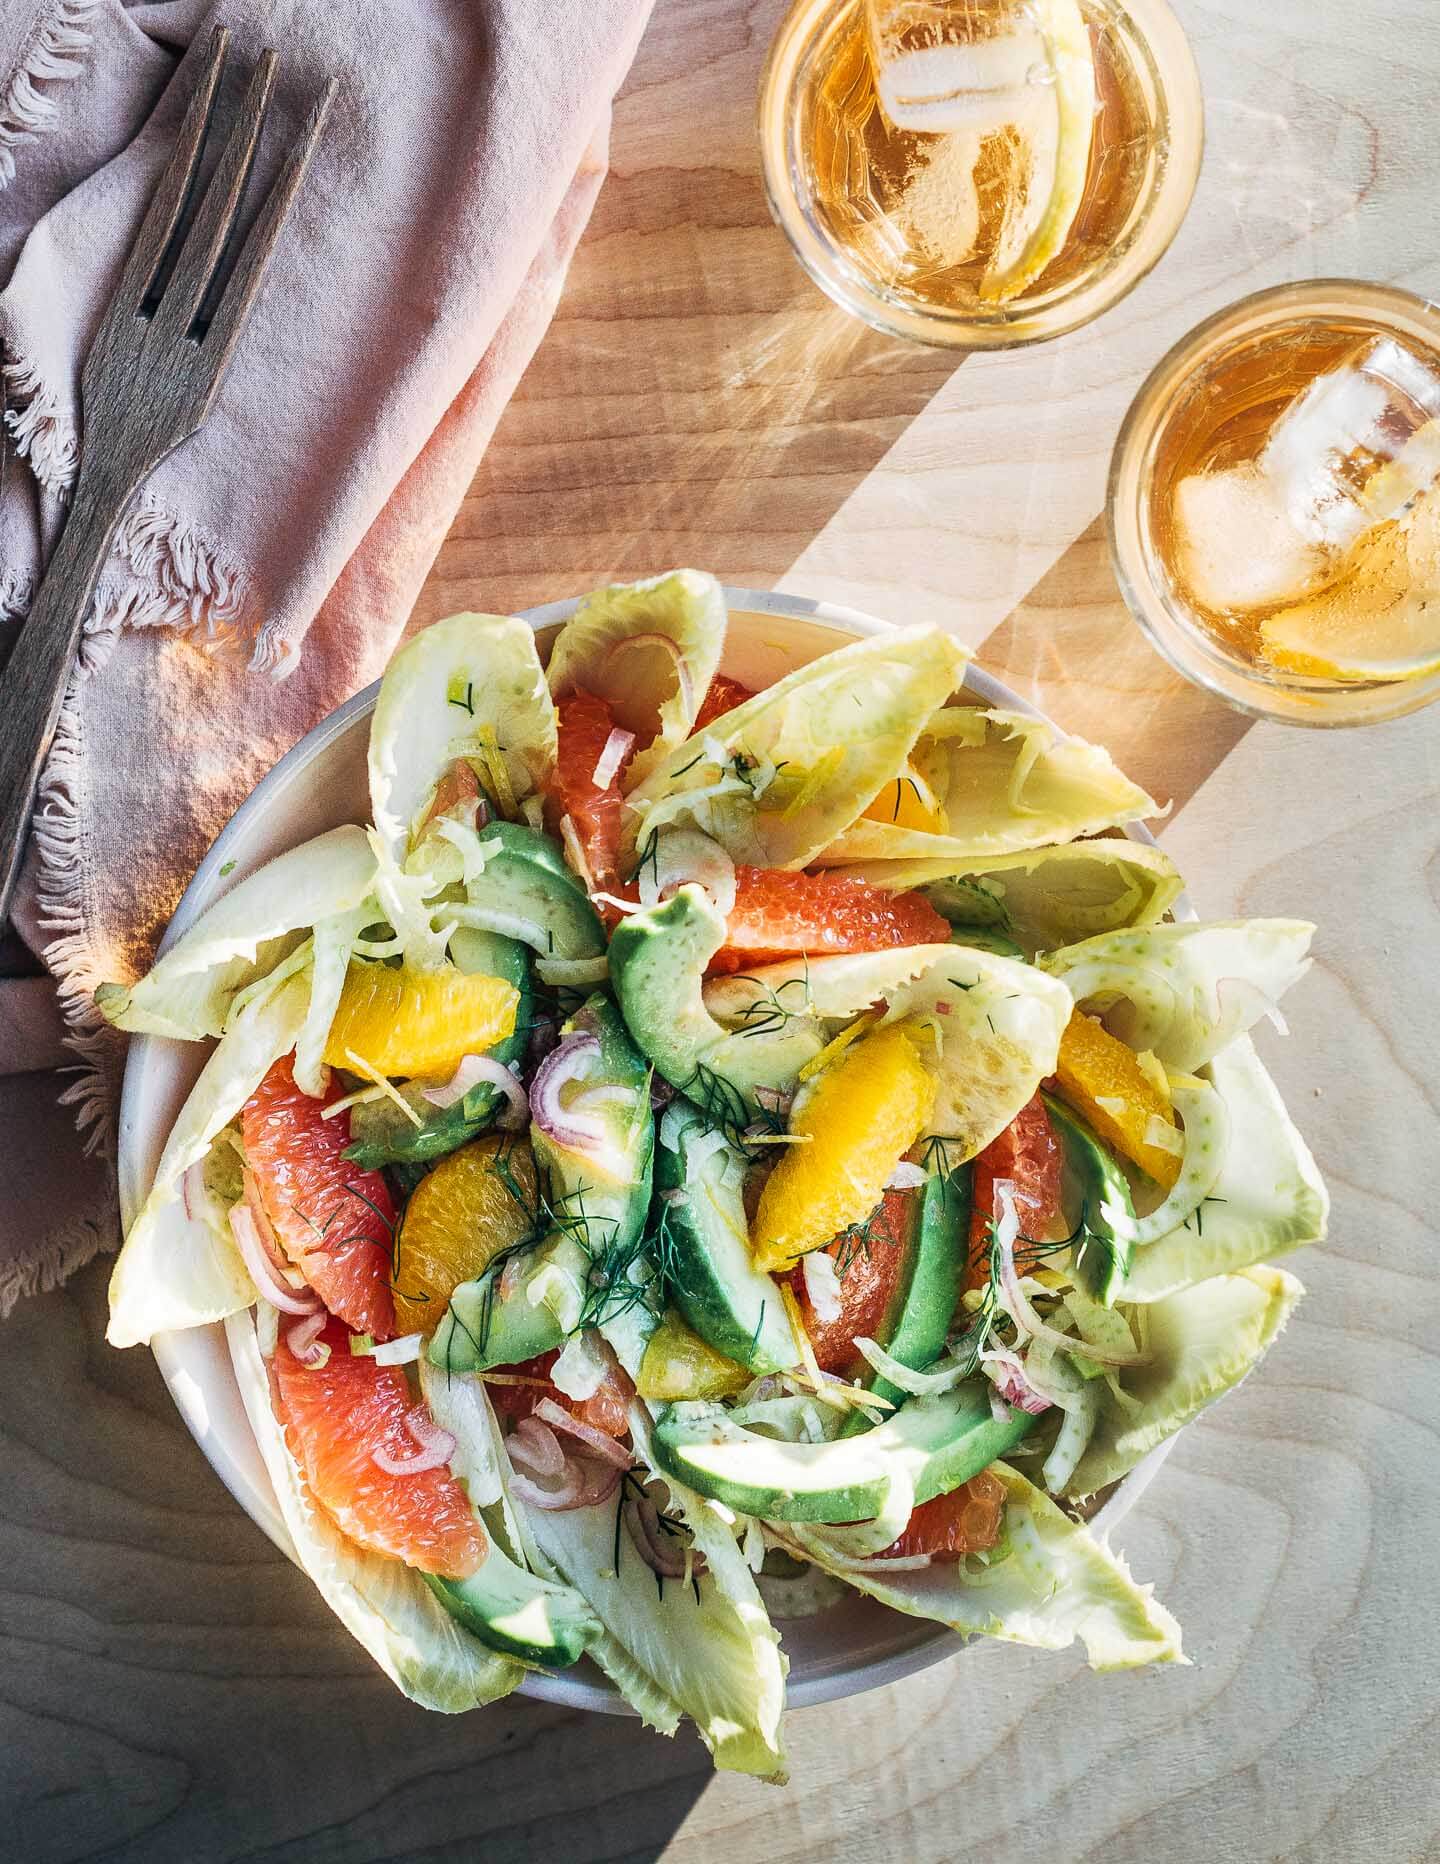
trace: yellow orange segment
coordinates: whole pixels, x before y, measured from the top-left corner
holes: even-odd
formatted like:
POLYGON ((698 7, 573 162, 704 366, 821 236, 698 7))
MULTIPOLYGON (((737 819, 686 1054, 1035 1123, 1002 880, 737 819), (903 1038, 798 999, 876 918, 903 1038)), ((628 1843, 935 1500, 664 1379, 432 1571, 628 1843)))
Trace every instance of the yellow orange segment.
POLYGON ((672 1312, 667 1312, 651 1335, 641 1363, 636 1388, 640 1398, 657 1402, 713 1400, 740 1392, 751 1380, 751 1374, 700 1338, 672 1312))
POLYGON ((444 1157, 416 1186, 407 1204, 394 1249, 393 1289, 396 1320, 400 1333, 430 1332, 440 1323, 455 1287, 480 1276, 498 1255, 532 1234, 539 1206, 537 1173, 529 1146, 510 1135, 489 1135, 472 1141, 444 1157))
POLYGON ((1181 1155, 1151 1141, 1152 1121, 1158 1120, 1177 1131, 1171 1107, 1132 1050, 1095 1020, 1076 1009, 1062 1035, 1055 1079, 1059 1097, 1074 1109, 1099 1136, 1166 1190, 1173 1186, 1180 1172, 1181 1155))
POLYGON ((504 980, 449 968, 430 973, 352 960, 325 1046, 324 1060, 332 1066, 354 1069, 356 1056, 381 1076, 416 1077, 448 1074, 465 1054, 484 1052, 513 1032, 520 997, 514 986, 504 980))
POLYGON ((792 1114, 790 1130, 808 1143, 788 1147, 763 1187, 752 1228, 751 1245, 756 1265, 767 1272, 779 1272, 810 1251, 824 1245, 849 1225, 863 1221, 880 1201, 892 1171, 926 1129, 934 1102, 934 1082, 903 1027, 878 1028, 852 1044, 817 1080, 792 1114))
POLYGON ((934 792, 911 763, 907 763, 901 774, 881 790, 864 812, 863 818, 894 825, 907 830, 942 834, 947 832, 947 820, 934 792))

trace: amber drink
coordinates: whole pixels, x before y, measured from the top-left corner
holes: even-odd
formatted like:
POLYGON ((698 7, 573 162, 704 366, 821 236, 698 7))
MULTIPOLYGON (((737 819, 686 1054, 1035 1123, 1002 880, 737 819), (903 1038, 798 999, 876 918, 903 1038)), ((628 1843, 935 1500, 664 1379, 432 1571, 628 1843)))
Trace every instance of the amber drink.
POLYGON ((1365 722, 1416 708, 1440 691, 1440 314, 1421 300, 1381 287, 1325 281, 1260 294, 1201 327, 1158 367, 1129 415, 1112 467, 1111 524, 1117 571, 1131 607, 1156 643, 1184 671, 1249 710, 1306 724, 1365 722))
POLYGON ((830 295, 874 325, 927 342, 962 347, 1001 347, 1060 334, 1098 314, 1137 281, 1168 245, 1189 202, 1200 153, 1201 113, 1194 67, 1180 29, 1162 0, 876 0, 802 0, 780 31, 762 91, 761 137, 772 207, 808 270, 830 295))

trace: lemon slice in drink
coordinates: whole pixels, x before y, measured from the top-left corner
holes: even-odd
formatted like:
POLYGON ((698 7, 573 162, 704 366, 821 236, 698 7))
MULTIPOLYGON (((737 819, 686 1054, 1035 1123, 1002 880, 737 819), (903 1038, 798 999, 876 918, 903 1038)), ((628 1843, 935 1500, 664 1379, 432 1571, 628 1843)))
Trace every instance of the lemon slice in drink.
POLYGON ((1440 672, 1440 487, 1431 486, 1405 516, 1375 526, 1357 541, 1341 574, 1320 593, 1265 619, 1260 629, 1263 652, 1272 664, 1287 671, 1340 681, 1401 681, 1440 672))
POLYGON ((980 285, 981 301, 998 304, 1014 299, 1039 277, 1063 247, 1082 201, 1087 178, 1094 122, 1096 85, 1092 46, 1077 0, 1036 0, 1034 12, 1044 43, 1044 83, 1030 78, 1031 106, 1015 127, 1023 143, 1016 184, 1010 190, 996 251, 980 285))

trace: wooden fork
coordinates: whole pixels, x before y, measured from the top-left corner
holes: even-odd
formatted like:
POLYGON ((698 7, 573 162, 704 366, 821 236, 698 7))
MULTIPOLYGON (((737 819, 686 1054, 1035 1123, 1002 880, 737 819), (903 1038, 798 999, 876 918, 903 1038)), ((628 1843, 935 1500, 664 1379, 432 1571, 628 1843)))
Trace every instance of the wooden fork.
POLYGON ((227 56, 229 33, 216 28, 196 92, 85 364, 81 385, 85 440, 68 516, 0 681, 0 927, 6 918, 22 856, 39 777, 50 746, 91 596, 126 508, 145 477, 203 422, 212 405, 337 88, 334 79, 315 103, 237 256, 231 239, 270 99, 277 61, 273 51, 262 54, 204 195, 195 205, 197 179, 227 56))

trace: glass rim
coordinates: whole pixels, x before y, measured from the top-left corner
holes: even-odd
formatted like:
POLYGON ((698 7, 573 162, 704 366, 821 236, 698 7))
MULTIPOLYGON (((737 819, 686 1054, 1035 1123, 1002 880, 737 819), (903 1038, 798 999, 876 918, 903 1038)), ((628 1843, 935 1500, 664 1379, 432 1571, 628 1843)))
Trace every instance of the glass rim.
POLYGON ((1177 390, 1208 363, 1271 327, 1326 315, 1367 323, 1384 332, 1406 331, 1440 354, 1440 304, 1403 286, 1340 276, 1282 282, 1253 292, 1201 320, 1172 345, 1148 373, 1121 421, 1107 474, 1106 523, 1112 572, 1129 613, 1151 646, 1181 675, 1253 718, 1317 729, 1340 728, 1405 716, 1440 698, 1440 674, 1388 681, 1339 682, 1259 667, 1228 651, 1188 615, 1167 582, 1155 575, 1147 545, 1146 470, 1178 404, 1177 390))
POLYGON ((835 304, 882 333, 936 348, 962 351, 1011 349, 1067 335, 1111 309, 1141 282, 1169 250, 1193 199, 1205 151, 1204 96, 1193 52, 1169 0, 1097 0, 1097 4, 1126 20, 1149 56, 1170 140, 1135 227, 1119 256, 1059 288, 1057 295, 1013 314, 913 307, 878 290, 814 221, 795 173, 786 110, 799 70, 818 34, 846 9, 865 0, 796 0, 776 31, 762 75, 757 109, 762 171, 769 212, 785 234, 804 272, 835 304))

